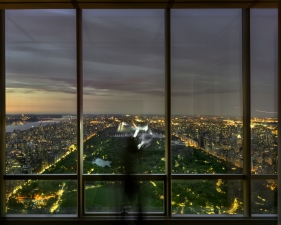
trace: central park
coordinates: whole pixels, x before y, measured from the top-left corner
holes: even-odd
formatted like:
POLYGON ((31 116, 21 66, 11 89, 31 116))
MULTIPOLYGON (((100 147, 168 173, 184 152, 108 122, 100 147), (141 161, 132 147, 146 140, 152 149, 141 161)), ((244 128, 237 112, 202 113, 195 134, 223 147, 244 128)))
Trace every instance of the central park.
MULTIPOLYGON (((165 174, 165 139, 159 135, 155 138, 150 138, 149 144, 144 145, 131 153, 128 144, 131 134, 116 135, 118 127, 109 127, 100 131, 95 135, 84 142, 83 163, 84 174, 125 174, 123 180, 101 181, 88 181, 84 182, 85 211, 91 213, 116 213, 125 210, 132 213, 140 210, 144 213, 164 213, 165 194, 164 181, 134 179, 132 174, 165 174), (127 169, 132 167, 130 171, 129 192, 127 185, 126 174, 128 175, 127 169)), ((189 179, 185 180, 172 180, 172 214, 243 214, 243 182, 239 180, 205 179, 189 179)), ((28 180, 12 193, 7 203, 7 214, 77 214, 77 180, 28 180)), ((171 161, 173 174, 224 174, 229 173, 242 174, 242 169, 206 153, 201 150, 184 144, 176 137, 172 135, 172 148, 171 161)), ((73 151, 43 172, 46 174, 75 174, 77 166, 77 151, 73 151)), ((252 207, 258 211, 260 207, 264 207, 271 213, 276 212, 276 203, 264 201, 269 190, 265 183, 261 181, 257 189, 252 190, 254 202, 262 202, 263 206, 257 204, 252 207), (255 196, 255 191, 259 193, 260 199, 255 196)), ((145 130, 140 132, 138 136, 146 134, 145 130)), ((153 130, 154 133, 162 133, 158 130, 153 130)), ((135 137, 136 143, 139 137, 135 137)))

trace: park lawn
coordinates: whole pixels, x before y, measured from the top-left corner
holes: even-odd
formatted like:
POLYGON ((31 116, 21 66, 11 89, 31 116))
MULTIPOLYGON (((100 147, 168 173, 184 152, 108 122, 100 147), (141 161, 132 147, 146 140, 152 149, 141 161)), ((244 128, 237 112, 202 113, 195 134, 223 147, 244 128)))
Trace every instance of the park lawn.
MULTIPOLYGON (((121 212, 124 206, 132 206, 131 212, 138 212, 139 210, 137 203, 137 195, 134 199, 132 204, 125 195, 123 189, 121 185, 120 186, 114 185, 110 187, 106 187, 102 185, 102 186, 90 188, 87 188, 85 193, 86 201, 86 211, 91 212, 121 212)), ((163 212, 164 208, 164 203, 162 199, 155 197, 140 195, 141 203, 143 212, 163 212)))

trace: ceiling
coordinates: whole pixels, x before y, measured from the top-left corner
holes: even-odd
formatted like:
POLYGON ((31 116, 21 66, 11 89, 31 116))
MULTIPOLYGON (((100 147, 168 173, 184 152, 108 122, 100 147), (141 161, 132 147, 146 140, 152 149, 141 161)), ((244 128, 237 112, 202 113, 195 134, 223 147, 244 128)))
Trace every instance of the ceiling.
POLYGON ((117 0, 0 0, 0 9, 64 9, 103 9, 112 8, 116 9, 121 8, 125 9, 130 8, 141 8, 145 9, 152 8, 158 9, 173 8, 278 8, 278 0, 213 0, 215 1, 209 0, 121 0, 123 1, 117 0))

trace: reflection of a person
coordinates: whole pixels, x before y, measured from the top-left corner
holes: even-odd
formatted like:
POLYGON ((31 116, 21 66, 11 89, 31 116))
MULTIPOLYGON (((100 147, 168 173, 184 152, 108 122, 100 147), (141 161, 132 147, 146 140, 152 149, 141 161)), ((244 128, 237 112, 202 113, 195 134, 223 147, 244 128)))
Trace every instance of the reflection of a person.
POLYGON ((139 192, 139 187, 137 181, 135 181, 131 175, 131 174, 135 173, 134 168, 136 161, 136 155, 138 150, 137 145, 135 138, 131 137, 127 139, 127 146, 125 150, 124 161, 124 172, 126 175, 125 174, 124 185, 124 190, 125 196, 129 198, 130 203, 134 202, 135 195, 136 196, 139 192))
MULTIPOLYGON (((140 191, 139 182, 131 175, 137 172, 135 170, 135 165, 137 162, 137 154, 139 150, 138 149, 137 145, 138 143, 136 138, 132 137, 131 137, 127 139, 127 145, 124 152, 123 161, 123 165, 125 176, 124 181, 123 179, 124 189, 124 198, 127 198, 130 204, 134 205, 134 202, 137 202, 138 210, 138 220, 140 220, 141 216, 141 210, 140 195, 140 191)), ((124 209, 123 214, 127 213, 126 212, 124 207, 124 209)))
POLYGON ((131 174, 135 173, 134 168, 136 161, 136 155, 138 151, 137 143, 137 139, 133 137, 129 137, 127 140, 127 145, 125 149, 124 156, 124 160, 123 164, 124 168, 124 173, 127 174, 131 174))

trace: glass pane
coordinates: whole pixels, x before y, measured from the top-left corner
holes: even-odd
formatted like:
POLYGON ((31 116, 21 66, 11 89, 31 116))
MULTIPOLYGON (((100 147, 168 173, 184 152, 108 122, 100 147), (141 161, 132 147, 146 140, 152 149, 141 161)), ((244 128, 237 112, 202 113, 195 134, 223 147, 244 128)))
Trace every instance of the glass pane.
POLYGON ((277 180, 252 180, 252 214, 277 214, 278 191, 278 187, 277 180))
POLYGON ((278 14, 278 9, 252 9, 251 12, 251 118, 251 139, 252 161, 252 173, 259 174, 277 174, 277 145, 278 133, 277 106, 278 78, 277 80, 278 64, 278 24, 277 20, 278 14))
POLYGON ((124 181, 92 181, 86 182, 85 189, 86 208, 86 212, 90 212, 94 213, 103 212, 113 213, 113 212, 122 214, 133 213, 164 212, 164 187, 162 181, 138 181, 126 178, 124 181))
POLYGON ((77 182, 74 180, 30 180, 26 181, 12 180, 8 180, 6 183, 6 213, 9 214, 77 214, 77 182))
POLYGON ((171 58, 172 68, 171 72, 172 104, 172 173, 242 173, 242 131, 241 88, 242 84, 241 79, 241 9, 206 9, 194 10, 171 10, 171 58))
POLYGON ((242 182, 239 180, 225 180, 219 179, 217 180, 189 180, 181 181, 177 180, 172 182, 172 214, 243 214, 243 202, 242 182))
POLYGON ((76 153, 72 153, 71 163, 66 156, 75 150, 76 137, 76 51, 75 10, 8 10, 6 13, 6 110, 7 114, 6 121, 6 173, 12 174, 25 173, 39 174, 40 173, 76 173, 76 153), (68 165, 60 168, 49 170, 46 168, 56 166, 56 163, 64 158, 68 165))
POLYGON ((163 173, 165 169, 164 160, 165 155, 164 150, 164 91, 165 87, 164 58, 164 15, 163 10, 83 10, 83 39, 84 99, 83 103, 84 109, 84 173, 163 173), (134 165, 134 169, 129 171, 122 169, 128 160, 134 165), (129 156, 124 159, 124 155, 129 156))

